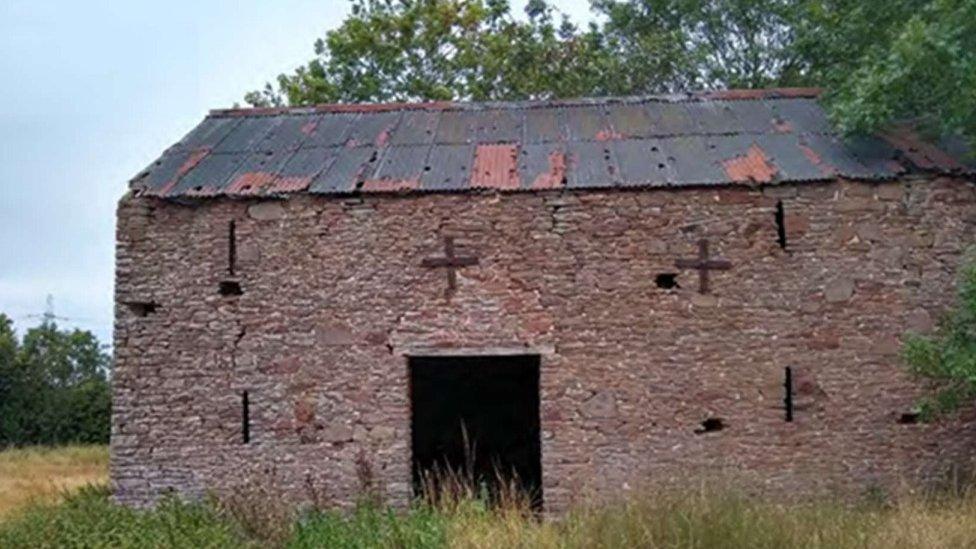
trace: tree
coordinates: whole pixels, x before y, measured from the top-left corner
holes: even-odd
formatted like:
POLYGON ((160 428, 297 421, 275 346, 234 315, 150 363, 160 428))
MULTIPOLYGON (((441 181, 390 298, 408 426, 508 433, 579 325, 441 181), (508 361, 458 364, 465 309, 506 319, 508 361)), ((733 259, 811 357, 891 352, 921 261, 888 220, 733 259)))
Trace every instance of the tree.
MULTIPOLYGON (((14 332, 11 319, 2 313, 0 313, 0 410, 4 402, 8 402, 11 394, 14 368, 14 364, 18 351, 18 341, 14 332)), ((0 416, 0 422, 2 422, 2 416, 0 416)))
POLYGON ((873 131, 893 122, 908 122, 932 135, 960 135, 976 146, 976 0, 871 0, 816 0, 804 5, 797 22, 798 36, 796 49, 806 61, 809 80, 829 89, 828 99, 834 121, 846 133, 873 131))
POLYGON ((933 381, 935 391, 920 402, 920 409, 924 418, 953 411, 963 404, 976 398, 976 262, 971 261, 962 268, 959 279, 958 304, 943 320, 935 334, 928 336, 914 334, 907 338, 903 351, 906 362, 912 374, 933 381))
POLYGON ((653 80, 661 65, 670 65, 668 72, 676 77, 663 87, 672 90, 738 88, 758 88, 806 83, 801 71, 803 64, 793 46, 795 35, 794 22, 798 4, 792 0, 595 0, 594 8, 608 19, 603 30, 618 45, 616 54, 625 60, 635 94, 657 91, 662 86, 653 80))
POLYGON ((28 330, 19 343, 8 318, 0 313, 0 445, 53 444, 76 442, 92 443, 108 441, 110 420, 111 398, 108 379, 112 362, 92 333, 80 330, 60 330, 52 320, 45 320, 38 326, 28 330))
POLYGON ((482 100, 642 94, 703 89, 817 86, 826 88, 824 100, 838 128, 846 133, 871 132, 893 123, 912 123, 934 135, 961 135, 976 145, 976 0, 593 0, 593 9, 604 21, 581 29, 559 15, 543 0, 529 0, 525 19, 514 18, 506 0, 354 0, 351 16, 315 44, 316 58, 290 75, 279 75, 277 84, 245 96, 255 106, 418 100, 482 100))
POLYGON ((255 106, 300 105, 328 102, 361 102, 458 99, 485 100, 578 95, 606 89, 608 93, 606 63, 614 60, 595 27, 582 32, 562 16, 557 25, 554 10, 542 0, 531 0, 526 9, 527 21, 514 20, 506 0, 354 0, 350 17, 315 43, 315 58, 289 75, 279 75, 277 89, 269 83, 263 91, 247 93, 246 100, 255 106))

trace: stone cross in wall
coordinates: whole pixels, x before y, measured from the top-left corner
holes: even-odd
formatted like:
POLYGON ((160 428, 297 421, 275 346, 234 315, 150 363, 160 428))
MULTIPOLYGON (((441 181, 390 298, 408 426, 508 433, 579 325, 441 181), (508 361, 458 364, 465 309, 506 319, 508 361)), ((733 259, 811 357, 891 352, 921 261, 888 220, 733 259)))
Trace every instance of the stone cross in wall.
POLYGON ((709 293, 709 270, 727 270, 731 269, 732 265, 729 261, 721 258, 711 258, 709 255, 709 245, 706 239, 699 240, 699 253, 697 258, 691 259, 678 259, 675 263, 676 267, 682 269, 696 269, 699 273, 699 293, 704 294, 709 293))
POLYGON ((455 289, 457 284, 456 277, 457 268, 474 265, 478 264, 478 258, 471 256, 461 256, 455 255, 454 237, 444 236, 444 256, 438 257, 425 258, 422 262, 422 266, 429 268, 445 268, 447 272, 448 286, 447 294, 451 294, 455 289))

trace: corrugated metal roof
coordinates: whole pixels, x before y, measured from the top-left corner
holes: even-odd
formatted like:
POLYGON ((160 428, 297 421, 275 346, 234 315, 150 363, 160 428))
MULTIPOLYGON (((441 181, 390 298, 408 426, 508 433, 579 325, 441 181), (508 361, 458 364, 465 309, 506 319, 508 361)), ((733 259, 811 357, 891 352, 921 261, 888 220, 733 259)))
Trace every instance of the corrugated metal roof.
POLYGON ((817 89, 779 89, 775 90, 740 90, 671 96, 504 103, 432 103, 368 105, 327 105, 305 108, 216 110, 131 182, 132 188, 143 194, 168 197, 247 196, 303 192, 323 194, 442 191, 456 192, 479 189, 506 191, 573 188, 644 187, 783 183, 824 180, 839 177, 880 181, 913 170, 976 175, 976 164, 964 162, 959 142, 927 143, 908 130, 845 141, 834 134, 817 99, 817 89))

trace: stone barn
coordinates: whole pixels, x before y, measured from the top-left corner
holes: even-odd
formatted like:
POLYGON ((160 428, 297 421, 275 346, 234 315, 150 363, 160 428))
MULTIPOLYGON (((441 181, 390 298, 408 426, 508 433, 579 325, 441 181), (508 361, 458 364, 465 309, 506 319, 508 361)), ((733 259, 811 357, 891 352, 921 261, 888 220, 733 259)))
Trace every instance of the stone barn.
POLYGON ((833 135, 814 90, 784 89, 551 102, 387 104, 216 110, 135 178, 118 208, 114 404, 110 470, 116 499, 142 506, 171 491, 190 497, 231 488, 258 474, 301 501, 314 497, 345 506, 368 488, 398 506, 413 498, 426 471, 449 467, 483 478, 496 472, 517 477, 547 511, 564 510, 577 499, 717 474, 776 497, 848 494, 935 482, 976 451, 976 427, 969 412, 935 423, 918 423, 912 406, 924 388, 905 373, 899 358, 900 339, 908 332, 927 332, 953 302, 955 276, 976 224, 975 168, 952 143, 927 144, 907 130, 848 141, 833 135))

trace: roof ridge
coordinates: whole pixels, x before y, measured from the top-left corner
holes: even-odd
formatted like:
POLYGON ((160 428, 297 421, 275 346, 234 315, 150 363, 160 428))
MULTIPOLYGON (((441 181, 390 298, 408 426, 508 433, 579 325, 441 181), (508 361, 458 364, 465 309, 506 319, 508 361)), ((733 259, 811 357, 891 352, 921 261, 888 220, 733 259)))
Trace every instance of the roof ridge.
POLYGON ((783 87, 779 88, 715 90, 667 94, 656 94, 625 96, 586 97, 580 98, 512 101, 445 101, 366 103, 331 103, 302 106, 212 109, 208 116, 268 116, 294 114, 345 113, 367 113, 418 110, 438 111, 453 110, 522 109, 586 106, 653 102, 665 102, 672 103, 698 101, 737 101, 779 99, 816 98, 822 94, 822 88, 804 87, 783 87))

